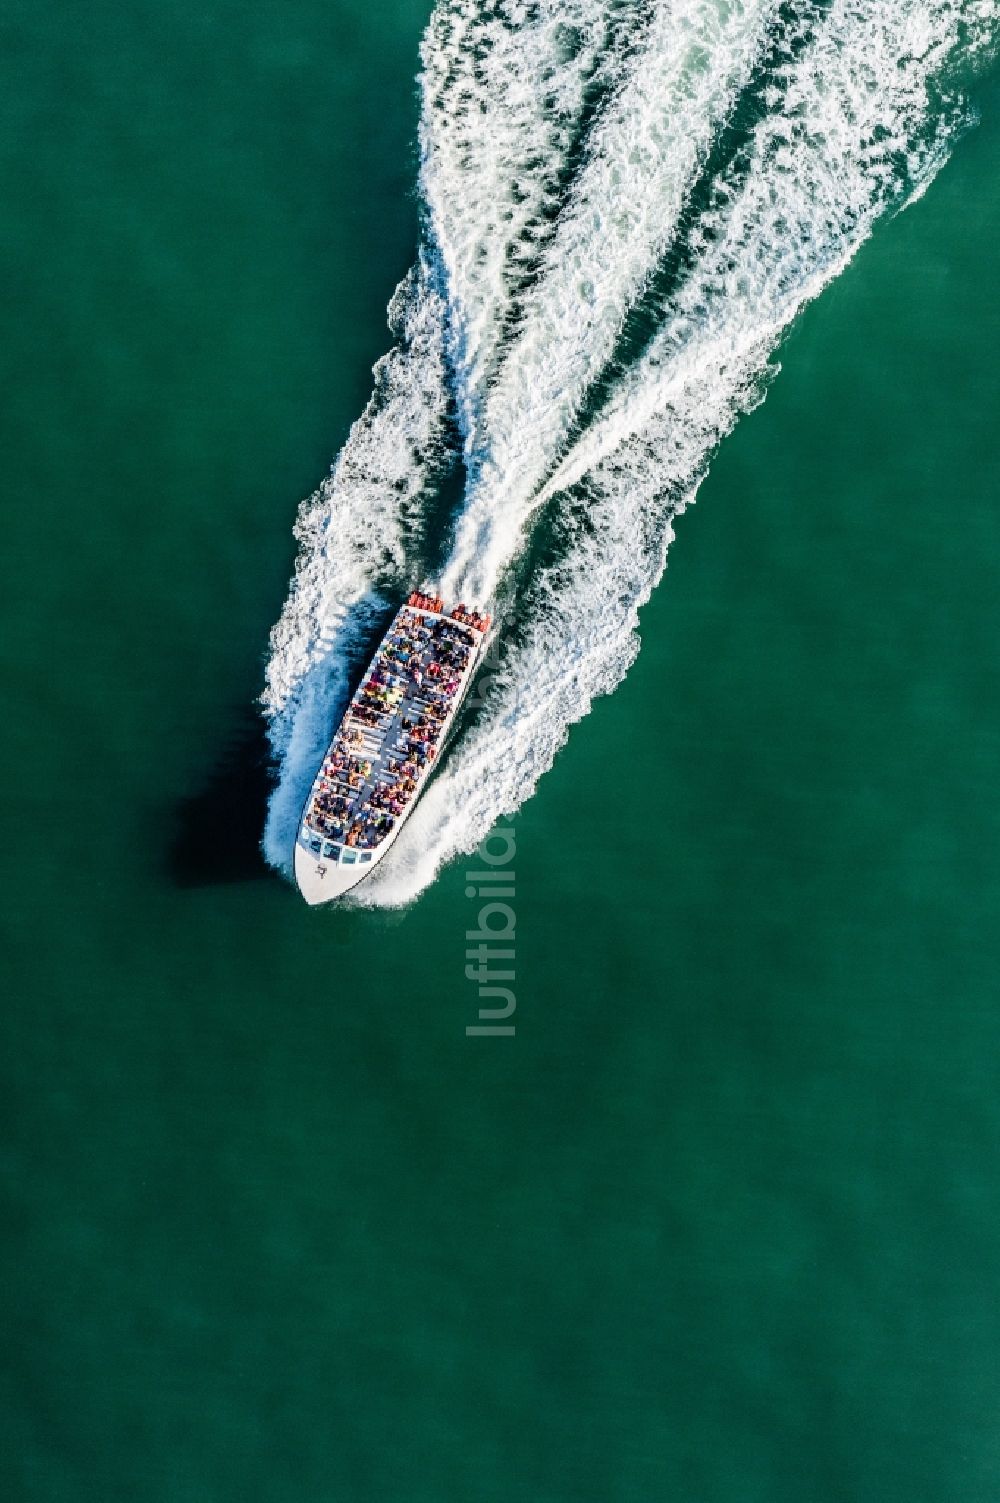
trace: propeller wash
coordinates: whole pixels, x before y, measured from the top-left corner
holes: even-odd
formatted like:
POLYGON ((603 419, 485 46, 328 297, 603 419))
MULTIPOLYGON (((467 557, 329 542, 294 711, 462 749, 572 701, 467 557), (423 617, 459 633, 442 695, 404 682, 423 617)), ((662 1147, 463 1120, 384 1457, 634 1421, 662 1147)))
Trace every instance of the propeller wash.
POLYGON ((638 651, 637 614, 663 572, 674 517, 692 501, 717 444, 764 395, 780 340, 797 313, 845 267, 878 221, 922 194, 972 116, 964 89, 996 47, 999 0, 457 0, 439 0, 422 41, 421 190, 424 230, 415 265, 388 304, 392 347, 375 368, 373 393, 321 488, 302 506, 295 530, 300 550, 286 606, 273 631, 263 699, 277 771, 263 843, 270 863, 290 873, 303 807, 354 685, 392 613, 417 583, 434 595, 494 607, 498 666, 386 858, 349 901, 390 906, 410 902, 448 858, 474 849, 498 818, 528 799, 576 721, 621 681, 638 651), (459 473, 461 498, 444 505, 459 473))

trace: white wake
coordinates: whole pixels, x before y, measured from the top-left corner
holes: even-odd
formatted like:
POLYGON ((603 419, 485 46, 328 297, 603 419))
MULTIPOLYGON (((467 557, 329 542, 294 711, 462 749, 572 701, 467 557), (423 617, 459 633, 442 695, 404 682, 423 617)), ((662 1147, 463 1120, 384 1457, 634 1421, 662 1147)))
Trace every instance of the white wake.
POLYGON ((279 769, 264 846, 274 865, 287 866, 300 804, 346 688, 345 651, 369 635, 379 590, 404 590, 445 434, 449 395, 459 414, 469 479, 443 575, 445 591, 483 600, 518 562, 534 515, 543 514, 557 544, 555 559, 521 582, 516 623, 505 634, 486 701, 428 789, 389 856, 356 893, 359 904, 407 903, 454 854, 473 849, 499 816, 524 802, 593 698, 616 687, 638 651, 637 613, 663 572, 673 517, 692 500, 715 446, 766 388, 772 353, 791 320, 850 260, 880 217, 914 199, 930 182, 968 116, 959 85, 972 58, 994 47, 997 0, 839 0, 795 6, 686 0, 624 9, 575 4, 573 37, 558 28, 568 6, 448 3, 437 9, 424 42, 423 190, 428 212, 428 249, 393 304, 400 342, 380 373, 376 396, 298 527, 302 551, 289 602, 274 634, 265 698, 279 769), (624 366, 614 358, 625 321, 640 299, 650 336, 624 366), (729 125, 736 145, 705 185, 706 163, 729 125), (654 276, 671 251, 678 269, 664 290, 654 276), (758 104, 740 130, 751 77, 758 104), (604 400, 587 411, 600 381, 604 400))

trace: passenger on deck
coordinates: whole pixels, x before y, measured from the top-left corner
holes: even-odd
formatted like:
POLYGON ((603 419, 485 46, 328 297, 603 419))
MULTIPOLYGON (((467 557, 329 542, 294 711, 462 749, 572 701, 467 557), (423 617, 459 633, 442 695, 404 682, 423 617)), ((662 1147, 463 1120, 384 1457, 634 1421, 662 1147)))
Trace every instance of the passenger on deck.
POLYGON ((439 597, 414 592, 370 667, 347 712, 348 718, 325 758, 307 819, 315 831, 352 847, 375 848, 385 839, 414 797, 438 752, 437 743, 477 641, 460 622, 482 631, 489 622, 461 604, 451 617, 442 617, 443 603, 439 597), (434 620, 421 612, 434 612, 440 619, 434 620))

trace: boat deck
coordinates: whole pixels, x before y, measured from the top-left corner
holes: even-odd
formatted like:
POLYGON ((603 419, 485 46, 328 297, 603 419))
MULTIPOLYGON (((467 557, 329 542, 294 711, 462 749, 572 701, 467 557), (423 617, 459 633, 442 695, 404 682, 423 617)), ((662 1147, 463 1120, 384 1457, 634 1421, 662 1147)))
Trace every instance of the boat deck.
POLYGON ((348 708, 327 753, 311 793, 300 834, 300 843, 314 855, 332 862, 369 864, 416 800, 431 769, 477 656, 478 634, 450 617, 405 605, 394 619, 348 708))

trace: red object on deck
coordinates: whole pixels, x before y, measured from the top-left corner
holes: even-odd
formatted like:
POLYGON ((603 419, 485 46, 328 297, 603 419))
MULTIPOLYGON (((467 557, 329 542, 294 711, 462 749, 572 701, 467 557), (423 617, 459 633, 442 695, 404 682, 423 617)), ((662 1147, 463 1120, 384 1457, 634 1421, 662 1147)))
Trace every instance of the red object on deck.
POLYGON ((407 598, 407 605, 416 608, 440 614, 443 610, 443 600, 439 597, 430 597, 414 590, 407 598))
MULTIPOLYGON (((481 632, 486 632, 489 628, 492 619, 490 615, 481 615, 469 609, 464 602, 460 602, 450 613, 451 618, 473 627, 481 632)), ((418 591, 411 591, 406 603, 411 607, 439 614, 444 613, 444 600, 439 596, 427 596, 418 591)))

